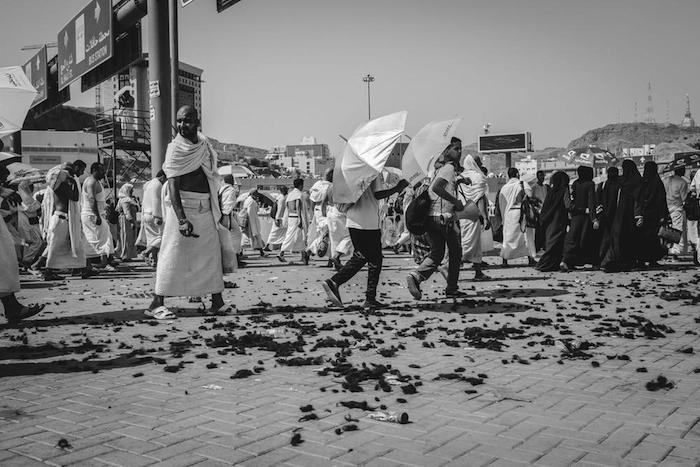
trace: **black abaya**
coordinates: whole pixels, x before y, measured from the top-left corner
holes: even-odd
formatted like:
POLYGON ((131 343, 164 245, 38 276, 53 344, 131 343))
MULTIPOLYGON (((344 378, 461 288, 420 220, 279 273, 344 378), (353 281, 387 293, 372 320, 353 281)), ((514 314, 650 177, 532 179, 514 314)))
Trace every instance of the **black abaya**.
POLYGON ((563 262, 570 266, 579 266, 587 264, 597 265, 599 263, 598 256, 598 247, 595 233, 593 229, 593 222, 595 218, 595 185, 592 179, 593 169, 586 167, 579 167, 579 178, 572 184, 572 202, 570 226, 566 236, 564 245, 563 262))
POLYGON ((570 203, 570 197, 568 185, 569 179, 567 175, 563 172, 557 172, 552 177, 552 187, 547 194, 540 213, 540 225, 545 233, 545 251, 537 264, 536 269, 543 272, 558 270, 561 262, 568 223, 568 214, 570 203))

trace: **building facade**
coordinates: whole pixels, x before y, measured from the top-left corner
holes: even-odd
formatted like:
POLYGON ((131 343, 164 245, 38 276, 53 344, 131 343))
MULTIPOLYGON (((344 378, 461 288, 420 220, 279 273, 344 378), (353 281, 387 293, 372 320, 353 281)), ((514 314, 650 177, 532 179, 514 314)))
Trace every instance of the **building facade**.
POLYGON ((97 139, 95 133, 79 131, 26 130, 22 130, 22 162, 40 169, 49 169, 57 165, 67 162, 73 162, 79 159, 85 161, 88 171, 91 164, 98 161, 97 139))
MULTIPOLYGON (((134 110, 148 112, 150 104, 148 73, 148 54, 143 54, 144 58, 128 69, 97 85, 95 91, 97 112, 108 112, 118 107, 115 96, 126 86, 130 86, 133 90, 133 95, 135 102, 134 110)), ((202 99, 201 78, 203 70, 183 62, 179 62, 179 72, 178 93, 179 105, 191 105, 197 110, 202 121, 202 99)), ((159 90, 164 93, 168 90, 159 90)))
POLYGON ((305 175, 309 175, 313 177, 322 177, 326 170, 334 166, 334 159, 331 158, 328 145, 316 142, 315 138, 304 138, 301 144, 273 147, 264 158, 272 165, 278 166, 286 171, 291 172, 296 170, 305 175))

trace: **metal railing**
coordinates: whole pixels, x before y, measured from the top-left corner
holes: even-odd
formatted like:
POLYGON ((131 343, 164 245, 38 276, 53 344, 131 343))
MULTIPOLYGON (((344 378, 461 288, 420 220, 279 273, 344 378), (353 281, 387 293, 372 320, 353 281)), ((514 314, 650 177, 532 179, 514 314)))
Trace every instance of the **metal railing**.
POLYGON ((117 148, 135 146, 150 146, 150 117, 149 112, 142 111, 138 111, 131 109, 113 109, 107 112, 99 113, 96 116, 96 123, 98 146, 103 148, 114 144, 117 148))

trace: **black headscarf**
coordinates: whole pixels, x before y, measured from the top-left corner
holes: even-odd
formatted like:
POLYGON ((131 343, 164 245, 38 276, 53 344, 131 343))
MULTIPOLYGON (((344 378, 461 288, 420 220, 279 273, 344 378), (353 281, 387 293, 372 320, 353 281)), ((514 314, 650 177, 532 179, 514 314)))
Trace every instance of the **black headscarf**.
POLYGON ((557 209, 558 204, 564 197, 569 188, 569 182, 570 180, 569 175, 562 171, 557 171, 551 177, 550 182, 551 186, 546 196, 541 209, 541 215, 545 223, 550 216, 550 212, 557 209))
POLYGON ((609 167, 607 171, 607 181, 615 183, 619 182, 619 171, 617 167, 609 167))
POLYGON ((592 168, 587 166, 579 166, 577 169, 578 181, 582 182, 587 181, 591 181, 593 180, 594 172, 592 168))
POLYGON ((622 190, 630 190, 635 188, 641 185, 642 179, 641 175, 636 165, 633 161, 629 159, 625 159, 622 164, 623 173, 620 179, 620 185, 622 190))
POLYGON ((645 163, 642 179, 642 197, 644 206, 648 206, 658 202, 662 196, 665 199, 665 188, 658 172, 658 167, 656 163, 651 161, 645 163))

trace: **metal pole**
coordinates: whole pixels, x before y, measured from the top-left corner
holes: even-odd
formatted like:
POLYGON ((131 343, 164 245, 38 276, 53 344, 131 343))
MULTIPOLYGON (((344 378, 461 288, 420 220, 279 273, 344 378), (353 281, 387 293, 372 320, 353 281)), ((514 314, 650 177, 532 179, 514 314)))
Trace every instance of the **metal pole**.
POLYGON ((16 132, 11 135, 11 150, 16 154, 21 155, 22 153, 22 139, 21 130, 16 132))
POLYGON ((368 120, 371 120, 371 105, 370 90, 370 86, 373 81, 374 81, 374 77, 371 74, 367 74, 367 75, 363 77, 363 81, 367 83, 368 105, 368 120))
POLYGON ((151 168, 153 176, 161 168, 167 144, 170 142, 172 133, 170 124, 171 114, 171 89, 169 51, 169 38, 168 23, 169 15, 168 0, 148 0, 148 33, 149 55, 149 81, 151 132, 151 168))
POLYGON ((510 152, 506 152, 505 155, 505 161, 506 169, 507 169, 511 168, 512 164, 512 153, 510 152))
POLYGON ((169 11, 170 35, 170 55, 171 59, 170 68, 171 92, 171 124, 174 129, 175 127, 177 111, 179 107, 178 102, 179 80, 179 44, 178 21, 178 0, 170 0, 169 11))
POLYGON ((370 86, 370 82, 368 79, 367 83, 368 103, 368 120, 371 120, 371 103, 370 86))

